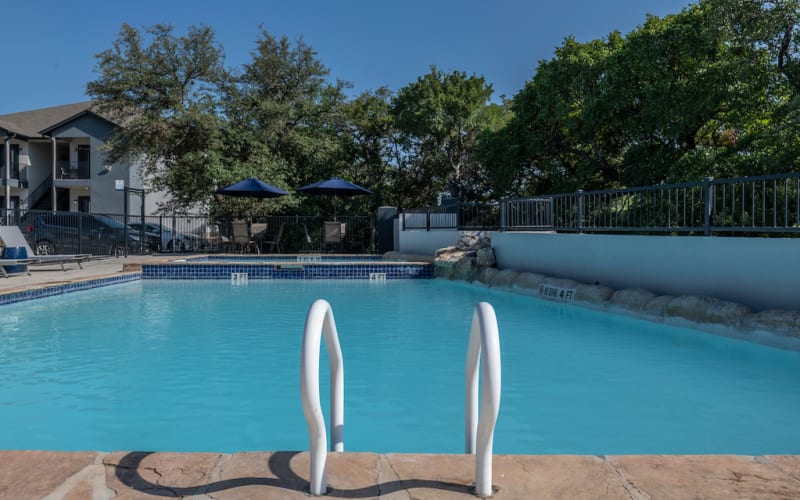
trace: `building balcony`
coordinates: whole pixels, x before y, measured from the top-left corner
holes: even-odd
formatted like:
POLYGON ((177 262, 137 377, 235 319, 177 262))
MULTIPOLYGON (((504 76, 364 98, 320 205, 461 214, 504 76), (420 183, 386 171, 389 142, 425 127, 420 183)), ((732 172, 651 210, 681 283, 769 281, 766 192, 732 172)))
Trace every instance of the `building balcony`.
POLYGON ((6 179, 5 167, 0 167, 0 186, 7 186, 21 188, 28 188, 27 172, 26 168, 18 169, 20 168, 12 168, 8 179, 6 179))
POLYGON ((89 161, 58 161, 56 164, 56 180, 87 180, 91 178, 90 163, 89 161))

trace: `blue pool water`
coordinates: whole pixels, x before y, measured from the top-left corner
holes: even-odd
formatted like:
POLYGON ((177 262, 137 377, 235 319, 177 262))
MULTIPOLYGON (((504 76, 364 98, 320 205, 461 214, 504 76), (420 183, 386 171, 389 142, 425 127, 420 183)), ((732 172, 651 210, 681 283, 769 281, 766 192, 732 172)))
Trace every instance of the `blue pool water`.
POLYGON ((721 337, 440 280, 398 281, 383 283, 322 281, 252 281, 244 287, 218 281, 154 281, 131 283, 5 306, 0 311, 0 449, 222 451, 307 449, 308 439, 299 396, 299 357, 304 316, 313 299, 326 298, 332 303, 345 359, 345 450, 382 452, 463 452, 463 366, 473 305, 484 299, 495 305, 500 328, 503 366, 503 391, 495 441, 496 453, 550 454, 691 453, 800 453, 800 352, 784 351, 721 337))

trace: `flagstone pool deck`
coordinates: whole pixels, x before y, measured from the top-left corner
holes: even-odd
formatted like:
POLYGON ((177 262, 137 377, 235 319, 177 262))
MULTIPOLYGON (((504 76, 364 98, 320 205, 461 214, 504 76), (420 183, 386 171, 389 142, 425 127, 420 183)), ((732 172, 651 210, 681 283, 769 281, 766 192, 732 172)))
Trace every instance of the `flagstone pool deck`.
MULTIPOLYGON (((224 499, 307 499, 309 454, 304 452, 195 453, 4 451, 0 453, 0 498, 121 499, 186 497, 224 499)), ((494 499, 526 499, 795 499, 800 497, 800 456, 659 456, 499 455, 494 457, 494 499)), ((467 455, 431 455, 352 453, 329 453, 328 462, 328 497, 366 499, 473 499, 474 458, 467 455)))
MULTIPOLYGON (((181 497, 227 499, 306 499, 309 473, 309 452, 275 451, 232 453, 112 452, 0 451, 0 499, 124 499, 181 497)), ((493 473, 496 499, 735 499, 800 499, 800 455, 741 456, 737 455, 495 455, 493 473)), ((343 453, 328 454, 328 497, 368 499, 473 499, 474 457, 465 455, 343 453)), ((168 262, 172 257, 149 256, 96 260, 83 264, 84 270, 70 264, 65 272, 57 266, 31 268, 31 276, 17 275, 0 279, 0 293, 30 289, 114 276, 133 271, 143 262, 168 262)))

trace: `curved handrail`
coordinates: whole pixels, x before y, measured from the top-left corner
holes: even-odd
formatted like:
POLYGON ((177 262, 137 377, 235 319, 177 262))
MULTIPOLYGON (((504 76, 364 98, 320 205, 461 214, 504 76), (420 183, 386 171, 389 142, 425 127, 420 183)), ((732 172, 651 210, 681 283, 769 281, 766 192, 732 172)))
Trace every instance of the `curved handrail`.
POLYGON ((465 443, 466 453, 476 454, 476 481, 475 492, 477 496, 487 497, 492 495, 492 457, 493 435, 499 409, 501 386, 501 370, 499 332, 494 308, 488 303, 480 302, 475 307, 472 322, 466 364, 465 387, 465 443), (483 379, 480 402, 480 420, 478 420, 478 365, 482 365, 481 372, 483 379))
POLYGON ((319 383, 319 361, 321 338, 323 333, 329 358, 330 371, 331 425, 331 451, 343 451, 344 409, 344 378, 343 359, 331 305, 323 299, 318 299, 310 306, 306 319, 303 336, 301 358, 301 398, 303 410, 309 430, 310 442, 310 494, 315 495, 323 495, 327 490, 326 471, 327 453, 326 449, 327 435, 320 402, 319 383))

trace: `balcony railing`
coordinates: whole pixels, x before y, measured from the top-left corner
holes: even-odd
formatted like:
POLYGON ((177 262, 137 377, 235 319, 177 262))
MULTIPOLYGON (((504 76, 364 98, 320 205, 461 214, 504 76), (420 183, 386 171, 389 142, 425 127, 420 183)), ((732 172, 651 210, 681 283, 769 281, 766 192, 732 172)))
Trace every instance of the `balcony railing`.
POLYGON ((91 175, 90 165, 90 161, 58 161, 56 164, 56 179, 83 180, 90 179, 91 175))
MULTIPOLYGON (((15 166, 11 170, 9 174, 9 179, 12 186, 23 187, 27 187, 28 183, 27 178, 27 168, 15 166)), ((0 185, 5 185, 5 180, 6 172, 4 166, 0 166, 0 185)))

